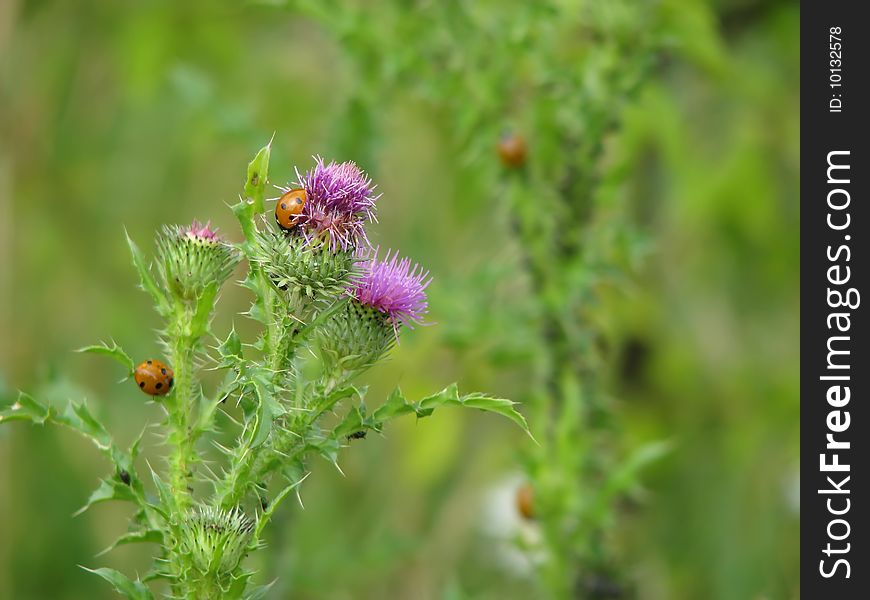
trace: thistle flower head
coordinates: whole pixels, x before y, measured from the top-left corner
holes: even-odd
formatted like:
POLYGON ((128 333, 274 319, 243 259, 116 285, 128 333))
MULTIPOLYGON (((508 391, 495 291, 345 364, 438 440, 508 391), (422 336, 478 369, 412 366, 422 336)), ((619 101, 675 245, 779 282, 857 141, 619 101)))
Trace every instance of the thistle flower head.
POLYGON ((221 239, 208 223, 204 225, 195 220, 190 226, 165 226, 156 239, 161 270, 167 286, 174 295, 187 300, 196 299, 210 284, 220 285, 228 279, 240 258, 239 252, 221 239))
POLYGON ((420 324, 428 310, 428 304, 425 290, 432 280, 428 271, 424 271, 419 265, 413 263, 407 258, 400 259, 397 253, 388 252, 382 261, 378 257, 379 249, 375 249, 361 264, 361 272, 350 291, 351 295, 361 304, 374 309, 388 316, 389 321, 396 327, 401 324, 412 328, 412 323, 420 324))
POLYGON ((307 240, 324 239, 333 251, 339 248, 345 251, 370 245, 364 228, 365 222, 375 220, 375 202, 380 197, 374 194, 375 186, 367 175, 352 161, 337 163, 333 161, 327 164, 321 157, 315 157, 316 165, 303 174, 297 173, 297 181, 293 186, 304 188, 307 200, 298 222, 307 240))
POLYGON ((191 225, 181 228, 181 233, 194 240, 202 242, 210 242, 219 243, 221 240, 217 233, 217 228, 211 230, 210 221, 208 221, 204 224, 202 224, 196 220, 194 220, 191 225))

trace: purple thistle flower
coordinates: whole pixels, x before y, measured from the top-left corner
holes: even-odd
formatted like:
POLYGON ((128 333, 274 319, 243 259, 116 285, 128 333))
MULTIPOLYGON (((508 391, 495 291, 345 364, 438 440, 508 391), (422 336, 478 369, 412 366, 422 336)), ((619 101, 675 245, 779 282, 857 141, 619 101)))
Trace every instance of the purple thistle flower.
POLYGON ((190 226, 181 228, 180 233, 189 237, 203 241, 214 242, 220 241, 216 227, 213 231, 210 226, 210 221, 208 221, 204 224, 202 224, 195 219, 190 226))
POLYGON ((333 161, 327 164, 319 157, 315 157, 316 164, 313 168, 301 175, 297 172, 297 181, 294 185, 302 188, 306 191, 307 200, 299 219, 306 236, 328 235, 330 249, 335 250, 338 246, 343 250, 370 246, 364 227, 366 221, 374 221, 375 202, 381 195, 374 196, 375 187, 369 177, 352 161, 337 163, 333 161))
POLYGON ((423 317, 428 311, 428 304, 425 290, 432 280, 429 273, 416 264, 412 264, 409 258, 399 259, 398 254, 388 252, 382 261, 378 259, 379 247, 373 252, 369 252, 363 262, 361 272, 353 284, 350 294, 364 306, 368 306, 388 315, 389 319, 397 328, 400 323, 413 329, 412 323, 421 324, 423 317))

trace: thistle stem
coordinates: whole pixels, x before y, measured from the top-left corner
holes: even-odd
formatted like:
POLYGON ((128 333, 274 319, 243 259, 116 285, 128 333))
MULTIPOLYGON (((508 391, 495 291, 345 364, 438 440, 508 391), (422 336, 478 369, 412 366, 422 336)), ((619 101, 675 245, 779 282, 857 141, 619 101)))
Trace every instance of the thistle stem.
POLYGON ((189 334, 193 311, 188 307, 179 305, 170 333, 170 350, 175 379, 172 399, 169 405, 169 422, 170 426, 169 441, 171 451, 169 459, 170 488, 177 510, 181 513, 191 505, 191 492, 192 466, 197 461, 194 447, 196 438, 194 413, 196 409, 194 363, 198 338, 189 334))

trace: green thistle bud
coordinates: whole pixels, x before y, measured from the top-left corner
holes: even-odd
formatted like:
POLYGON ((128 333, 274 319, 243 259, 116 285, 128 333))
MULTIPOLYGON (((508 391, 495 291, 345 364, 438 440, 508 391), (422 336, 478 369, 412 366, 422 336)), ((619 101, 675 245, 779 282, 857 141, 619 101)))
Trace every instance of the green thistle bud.
POLYGON ((196 221, 189 227, 165 226, 156 239, 162 274, 169 289, 176 297, 187 300, 197 299, 207 287, 215 284, 219 287, 229 278, 242 256, 236 249, 222 241, 215 231, 211 230, 208 223, 203 226, 196 221))
POLYGON ((319 348, 324 362, 330 370, 360 371, 368 368, 380 360, 393 346, 397 340, 396 326, 390 321, 389 315, 375 308, 363 304, 352 297, 345 306, 341 309, 318 330, 319 348))
POLYGON ((346 288, 352 276, 355 259, 352 252, 339 249, 331 251, 326 243, 315 243, 298 234, 279 232, 270 229, 257 233, 251 259, 255 263, 265 272, 276 286, 291 295, 307 301, 339 296, 346 288))
POLYGON ((350 298, 345 308, 341 310, 320 329, 320 346, 323 358, 329 367, 352 371, 366 369, 382 358, 398 340, 400 328, 422 323, 428 308, 425 290, 431 281, 427 272, 407 259, 400 259, 397 254, 388 252, 384 258, 380 260, 377 250, 359 253, 358 257, 361 262, 358 275, 348 290, 350 298))
POLYGON ((255 522, 247 518, 238 508, 226 511, 207 505, 189 513, 185 520, 181 523, 177 554, 187 559, 188 565, 202 576, 213 579, 232 574, 236 571, 249 548, 255 526, 255 522))

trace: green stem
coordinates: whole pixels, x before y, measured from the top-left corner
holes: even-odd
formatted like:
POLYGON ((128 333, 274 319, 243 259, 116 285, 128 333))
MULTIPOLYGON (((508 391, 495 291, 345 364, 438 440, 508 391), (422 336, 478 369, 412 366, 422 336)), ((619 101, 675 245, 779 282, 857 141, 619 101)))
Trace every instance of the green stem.
POLYGON ((189 333, 193 312, 188 306, 178 306, 173 325, 170 330, 170 348, 172 365, 174 370, 174 389, 169 410, 169 422, 170 426, 169 441, 171 451, 169 459, 170 489, 175 502, 175 508, 181 513, 192 504, 191 492, 192 468, 197 459, 194 447, 197 435, 197 429, 195 415, 197 400, 195 393, 196 385, 194 361, 198 339, 189 333))

